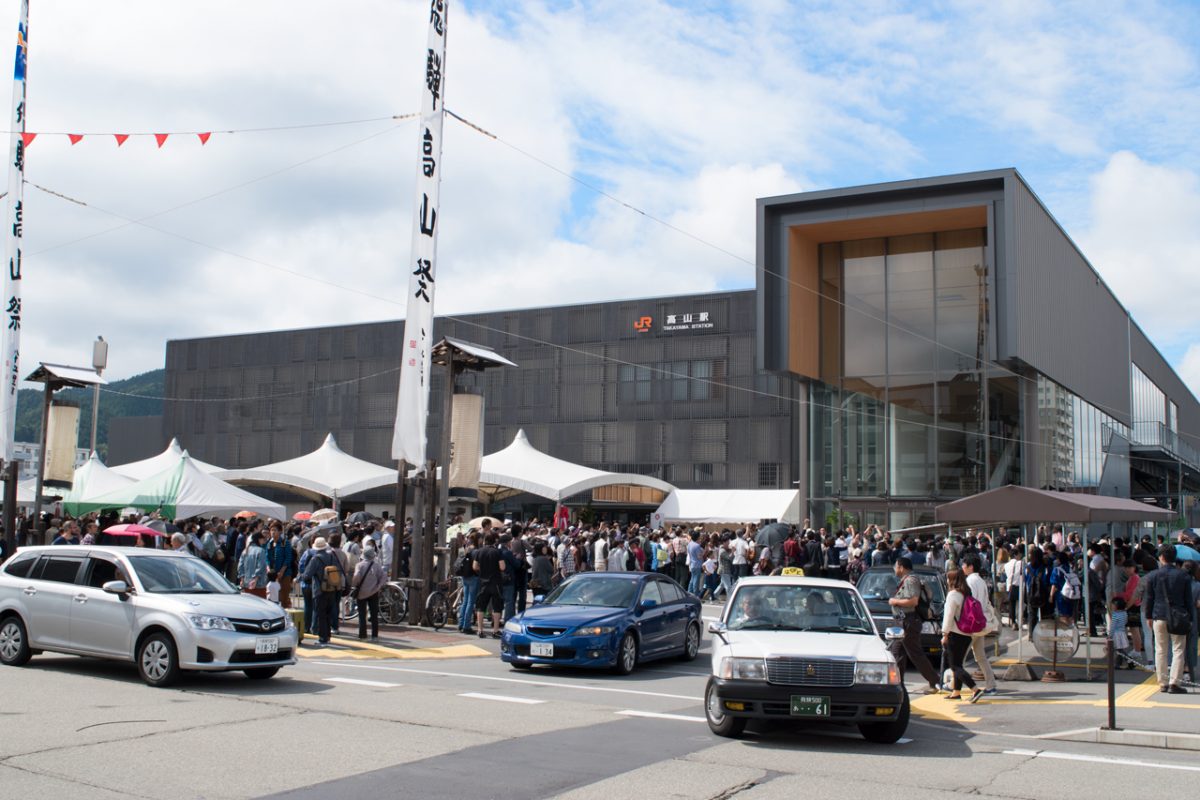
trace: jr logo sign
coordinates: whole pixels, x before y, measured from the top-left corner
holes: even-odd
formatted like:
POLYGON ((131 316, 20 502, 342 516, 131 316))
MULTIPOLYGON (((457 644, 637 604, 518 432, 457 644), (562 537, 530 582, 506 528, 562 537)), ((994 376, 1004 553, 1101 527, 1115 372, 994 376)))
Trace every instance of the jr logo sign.
POLYGON ((651 330, 653 323, 652 317, 648 316, 643 316, 634 322, 634 328, 640 333, 644 333, 651 330))

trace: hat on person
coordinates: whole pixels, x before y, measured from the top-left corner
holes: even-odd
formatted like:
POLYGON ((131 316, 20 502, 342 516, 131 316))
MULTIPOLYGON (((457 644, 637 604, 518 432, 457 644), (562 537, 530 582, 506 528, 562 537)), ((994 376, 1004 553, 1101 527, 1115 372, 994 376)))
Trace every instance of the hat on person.
POLYGON ((364 559, 369 561, 374 560, 377 556, 377 552, 376 548, 372 547, 368 547, 364 549, 362 556, 364 559))
POLYGON ((313 542, 312 547, 319 550, 326 549, 328 545, 327 540, 323 537, 317 537, 313 542))

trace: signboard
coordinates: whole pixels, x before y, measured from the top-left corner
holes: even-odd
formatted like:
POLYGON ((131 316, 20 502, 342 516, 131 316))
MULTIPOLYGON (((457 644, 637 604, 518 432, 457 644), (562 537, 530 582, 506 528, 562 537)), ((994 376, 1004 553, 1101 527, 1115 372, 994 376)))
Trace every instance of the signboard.
POLYGON ((1075 655, 1080 643, 1078 629, 1070 622, 1057 624, 1057 633, 1054 619, 1040 621, 1031 634, 1035 648, 1042 657, 1051 661, 1055 661, 1055 650, 1057 646, 1057 661, 1063 661, 1069 659, 1075 655))
POLYGON ((431 339, 433 331, 433 309, 437 251, 437 229, 440 192, 440 168, 444 111, 445 48, 448 0, 431 0, 427 47, 422 84, 422 108, 419 127, 417 171, 411 256, 407 266, 409 281, 397 409, 391 457, 419 466, 424 465, 427 446, 427 424, 431 367, 431 339))
POLYGON ((450 495, 457 498, 476 498, 481 469, 484 427, 484 399, 482 395, 456 392, 452 399, 450 468, 448 474, 448 486, 450 495))
MULTIPOLYGON (((711 311, 689 311, 683 312, 673 311, 661 315, 657 321, 657 332, 662 333, 677 333, 695 331, 710 331, 715 329, 715 322, 711 311)), ((632 321, 632 328, 639 333, 648 333, 655 329, 656 321, 652 315, 640 315, 632 321)))

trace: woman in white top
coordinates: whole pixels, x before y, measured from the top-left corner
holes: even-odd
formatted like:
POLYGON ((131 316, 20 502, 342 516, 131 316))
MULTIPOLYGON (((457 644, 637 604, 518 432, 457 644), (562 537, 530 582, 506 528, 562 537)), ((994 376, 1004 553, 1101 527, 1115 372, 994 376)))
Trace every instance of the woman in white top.
POLYGON ((983 690, 976 685, 970 674, 964 667, 964 658, 972 643, 972 636, 961 631, 958 627, 958 619, 963 607, 964 599, 969 593, 965 574, 959 570, 952 570, 947 573, 947 581, 950 590, 945 602, 942 626, 943 635, 942 639, 953 674, 952 693, 946 697, 951 700, 962 700, 961 687, 964 685, 972 690, 970 703, 976 703, 983 694, 983 690))
POLYGON ((1023 581, 1024 567, 1024 545, 1018 545, 1014 548, 1012 556, 1004 565, 1005 586, 1007 591, 1009 618, 1011 627, 1015 630, 1019 628, 1018 611, 1020 587, 1023 581))

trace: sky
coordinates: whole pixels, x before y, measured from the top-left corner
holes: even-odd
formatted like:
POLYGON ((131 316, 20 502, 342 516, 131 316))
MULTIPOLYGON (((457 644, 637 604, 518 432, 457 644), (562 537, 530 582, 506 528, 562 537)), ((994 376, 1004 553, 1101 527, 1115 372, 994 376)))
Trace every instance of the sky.
MULTIPOLYGON (((450 3, 445 106, 498 138, 446 119, 436 309, 439 314, 754 287, 754 199, 776 194, 1015 166, 1195 393, 1200 390, 1200 148, 1200 5, 1193 2, 958 1, 889 2, 464 0, 450 3)), ((418 111, 429 0, 151 2, 147 0, 31 0, 27 131, 40 132, 27 153, 22 361, 88 364, 96 335, 110 342, 108 378, 122 378, 162 366, 166 341, 208 335, 394 319, 404 314, 418 135, 414 121, 391 118, 418 111), (159 148, 153 136, 133 136, 118 147, 113 133, 172 133, 159 148), (88 134, 76 144, 60 133, 88 134)), ((2 0, 0 28, 17 25, 17 0, 2 0)))

